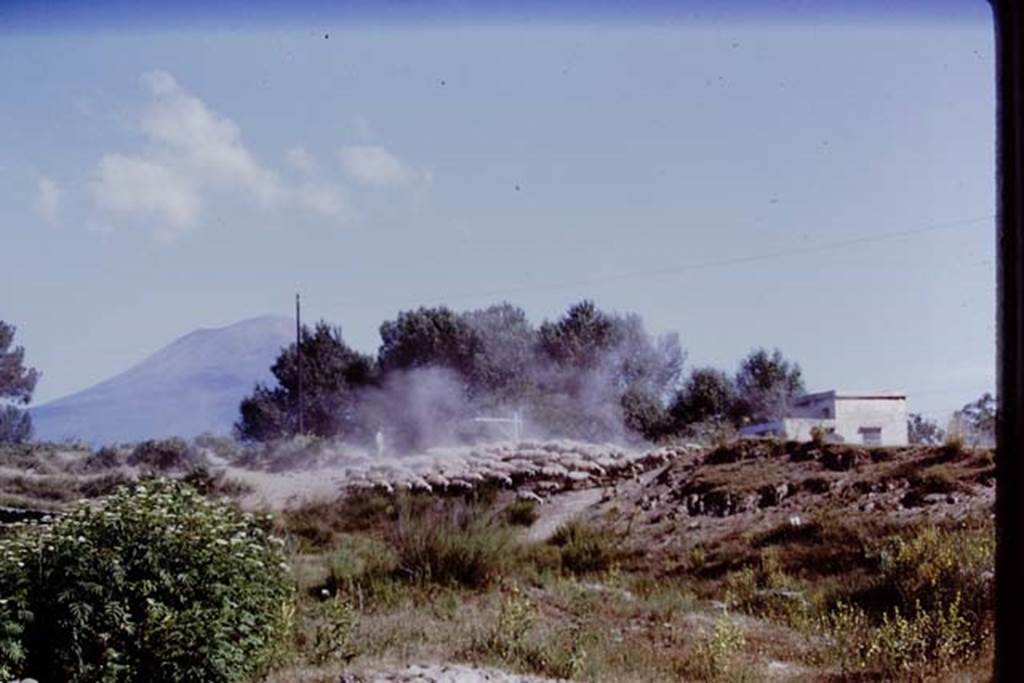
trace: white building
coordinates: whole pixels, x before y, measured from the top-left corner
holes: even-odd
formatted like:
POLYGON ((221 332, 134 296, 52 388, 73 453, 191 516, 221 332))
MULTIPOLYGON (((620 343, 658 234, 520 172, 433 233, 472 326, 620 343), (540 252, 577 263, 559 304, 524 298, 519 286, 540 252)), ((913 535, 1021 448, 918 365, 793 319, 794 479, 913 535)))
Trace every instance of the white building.
POLYGON ((788 440, 810 441, 812 428, 818 427, 840 439, 845 443, 869 445, 906 445, 908 441, 906 394, 891 392, 844 392, 834 390, 801 396, 795 400, 788 416, 780 420, 742 427, 741 435, 777 436, 788 440))

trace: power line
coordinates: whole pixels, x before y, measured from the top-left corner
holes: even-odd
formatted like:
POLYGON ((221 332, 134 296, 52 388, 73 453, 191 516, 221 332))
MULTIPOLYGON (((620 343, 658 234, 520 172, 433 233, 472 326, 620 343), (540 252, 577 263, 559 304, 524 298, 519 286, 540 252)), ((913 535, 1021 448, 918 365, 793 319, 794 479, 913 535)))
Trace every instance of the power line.
POLYGON ((850 247, 912 237, 950 229, 966 227, 996 218, 994 214, 927 224, 917 228, 880 232, 803 247, 792 247, 788 249, 736 257, 732 257, 678 265, 581 279, 523 285, 486 291, 458 292, 434 298, 444 301, 450 301, 469 298, 498 297, 530 291, 543 291, 658 277, 773 260, 788 257, 833 251, 850 247))

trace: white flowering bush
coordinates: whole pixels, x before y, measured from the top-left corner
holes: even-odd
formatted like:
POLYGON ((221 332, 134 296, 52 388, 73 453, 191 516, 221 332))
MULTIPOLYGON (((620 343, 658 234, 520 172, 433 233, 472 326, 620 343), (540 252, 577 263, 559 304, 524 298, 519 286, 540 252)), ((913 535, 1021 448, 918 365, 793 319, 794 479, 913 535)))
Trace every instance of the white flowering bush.
POLYGON ((245 681, 264 673, 280 653, 291 627, 292 588, 280 544, 256 518, 223 503, 207 500, 185 484, 159 481, 120 490, 96 507, 81 506, 52 525, 24 532, 14 539, 0 542, 0 680, 26 675, 42 680, 89 681, 245 681))

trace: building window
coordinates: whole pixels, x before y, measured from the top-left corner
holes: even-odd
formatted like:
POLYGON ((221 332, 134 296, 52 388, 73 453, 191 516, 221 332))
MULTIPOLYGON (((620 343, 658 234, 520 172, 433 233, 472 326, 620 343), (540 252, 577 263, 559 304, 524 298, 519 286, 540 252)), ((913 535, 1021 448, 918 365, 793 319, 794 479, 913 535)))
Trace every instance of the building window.
POLYGON ((823 409, 822 407, 822 416, 825 418, 831 418, 830 410, 828 407, 824 407, 823 409))
POLYGON ((881 445, 882 441, 881 434, 881 427, 863 427, 859 430, 862 436, 862 441, 864 445, 881 445))

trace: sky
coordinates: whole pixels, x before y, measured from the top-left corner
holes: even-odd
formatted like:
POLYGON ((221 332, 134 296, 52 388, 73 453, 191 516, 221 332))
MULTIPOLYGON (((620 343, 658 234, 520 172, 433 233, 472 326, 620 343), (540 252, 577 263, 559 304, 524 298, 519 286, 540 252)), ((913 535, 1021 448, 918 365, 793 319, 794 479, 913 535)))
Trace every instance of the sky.
POLYGON ((0 245, 0 318, 15 324, 29 363, 43 372, 34 401, 41 404, 119 373, 183 333, 265 314, 291 315, 296 290, 302 293, 305 318, 337 322, 356 349, 375 351, 380 322, 411 306, 444 304, 463 310, 509 299, 539 324, 586 297, 608 310, 639 312, 653 332, 678 331, 690 367, 710 365, 730 370, 755 346, 778 347, 803 367, 808 389, 905 390, 912 410, 940 418, 995 386, 994 49, 988 6, 982 2, 943 3, 861 4, 861 14, 828 13, 837 3, 740 4, 743 12, 710 15, 698 3, 640 4, 644 11, 627 16, 610 4, 574 5, 556 15, 530 3, 473 15, 458 3, 392 5, 376 15, 367 3, 329 11, 321 2, 273 5, 173 17, 97 11, 87 16, 62 1, 43 12, 16 1, 0 13, 0 245))

